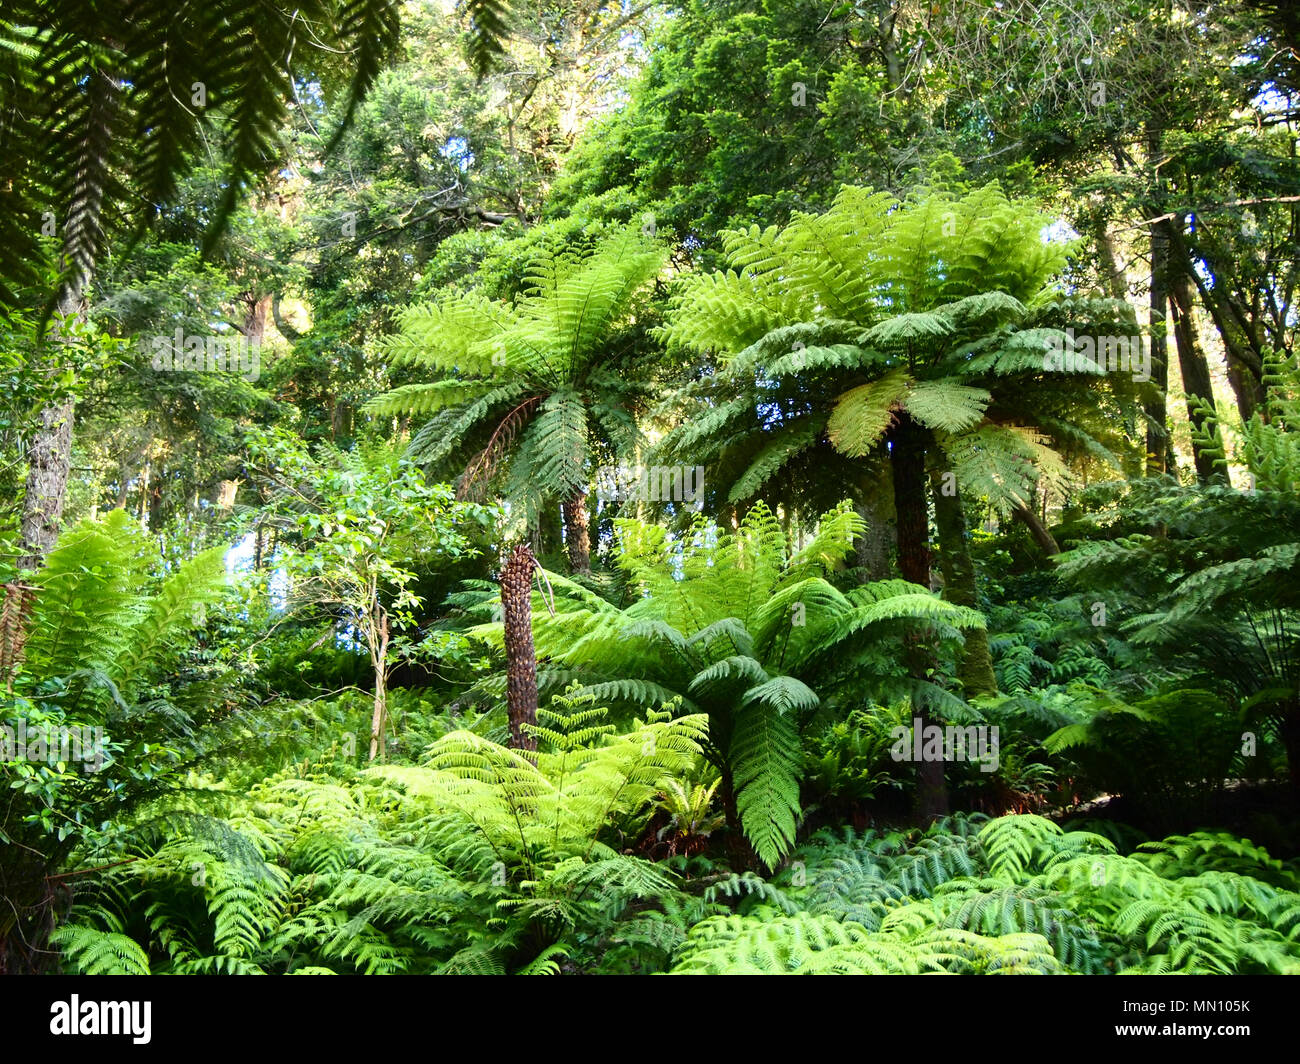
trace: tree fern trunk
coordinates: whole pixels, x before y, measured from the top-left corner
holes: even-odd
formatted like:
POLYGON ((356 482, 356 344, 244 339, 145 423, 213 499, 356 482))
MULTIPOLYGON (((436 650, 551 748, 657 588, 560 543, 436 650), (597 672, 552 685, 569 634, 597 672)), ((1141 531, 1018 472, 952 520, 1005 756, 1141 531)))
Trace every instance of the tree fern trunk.
MULTIPOLYGON (((929 433, 903 412, 893 433, 890 451, 897 521, 899 569, 904 579, 928 588, 930 584, 930 553, 928 537, 928 507, 925 464, 929 433)), ((917 813, 925 822, 949 811, 943 763, 922 760, 918 765, 917 813)), ((907 664, 914 678, 924 679, 933 663, 933 656, 922 635, 910 639, 907 664)), ((917 704, 913 712, 922 729, 929 723, 927 707, 917 704)))
POLYGON ((536 750, 536 738, 526 730, 525 725, 535 725, 538 701, 535 648, 531 623, 531 588, 534 557, 525 543, 515 545, 502 568, 500 580, 507 675, 507 703, 511 747, 527 751, 536 750))
MULTIPOLYGON (((944 598, 955 604, 978 609, 978 591, 973 561, 969 551, 966 519, 960 493, 951 479, 942 475, 946 470, 936 469, 932 477, 935 517, 941 551, 940 560, 945 585, 944 598)), ((964 632, 966 640, 959 675, 967 697, 997 693, 997 683, 991 659, 987 630, 971 629, 964 632)))
POLYGON ((925 463, 928 433, 905 413, 900 416, 899 424, 894 432, 890 452, 897 520, 898 560, 900 573, 904 579, 926 587, 930 586, 931 557, 928 538, 928 510, 925 463))
POLYGON ((727 848, 728 859, 733 871, 755 870, 759 868, 760 863, 756 852, 744 833, 738 809, 734 778, 729 766, 724 764, 719 770, 721 778, 719 792, 724 814, 724 820, 727 830, 727 848))
POLYGON ((582 492, 562 504, 565 538, 571 573, 590 572, 590 552, 589 519, 587 508, 587 494, 582 492))
POLYGON ((1289 780, 1294 791, 1300 794, 1300 702, 1293 700, 1286 708, 1280 724, 1280 736, 1287 755, 1289 780))
MULTIPOLYGON (((886 516, 887 508, 886 501, 868 494, 856 507, 857 512, 867 525, 862 536, 854 542, 857 566, 864 570, 864 582, 883 580, 890 576, 891 555, 895 544, 894 528, 886 516)), ((866 490, 872 491, 869 485, 866 490)))

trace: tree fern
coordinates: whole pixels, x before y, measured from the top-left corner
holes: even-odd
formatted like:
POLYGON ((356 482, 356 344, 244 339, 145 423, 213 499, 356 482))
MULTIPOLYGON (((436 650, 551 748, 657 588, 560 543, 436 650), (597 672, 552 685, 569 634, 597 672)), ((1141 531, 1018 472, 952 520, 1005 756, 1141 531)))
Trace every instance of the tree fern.
MULTIPOLYGON (((479 292, 444 293, 431 303, 410 307, 399 315, 400 332, 381 346, 394 365, 411 364, 436 374, 434 381, 402 385, 370 401, 366 409, 376 415, 441 413, 414 437, 410 451, 445 472, 464 475, 464 490, 498 487, 510 495, 531 523, 546 496, 582 506, 594 473, 589 457, 602 447, 614 450, 627 444, 635 426, 624 415, 624 407, 642 402, 636 375, 616 357, 641 293, 661 270, 666 252, 630 225, 580 252, 551 240, 527 268, 524 294, 512 302, 488 300, 479 292)), ((571 522, 565 532, 576 567, 586 555, 585 522, 571 522)))
POLYGON ((1023 501, 1042 464, 1051 479, 1060 480, 1063 462, 1055 449, 1105 462, 1126 445, 1097 409, 1132 410, 1134 388, 1111 380, 1103 397, 1095 383, 1045 370, 1044 353, 1057 325, 1134 331, 1133 322, 1115 324, 1111 302, 1061 296, 1051 288, 1051 278, 1064 264, 1065 245, 1041 240, 1044 219, 991 184, 959 197, 941 193, 904 205, 871 190, 845 187, 822 215, 799 214, 784 228, 736 230, 723 235, 728 270, 683 283, 662 333, 669 342, 717 354, 723 368, 670 409, 680 424, 660 446, 667 455, 702 450, 731 480, 730 501, 746 501, 764 494, 785 504, 803 501, 782 486, 773 494, 769 470, 794 465, 828 439, 851 458, 879 457, 882 442, 897 439, 904 412, 944 449, 962 448, 958 480, 967 496, 989 494, 1000 507, 1023 501), (1011 454, 1027 468, 1012 479, 1006 464, 1011 454))
MULTIPOLYGON (((769 867, 790 848, 797 820, 801 754, 798 729, 819 705, 821 693, 809 683, 816 674, 857 685, 879 678, 901 679, 900 649, 908 631, 918 622, 933 626, 950 647, 961 642, 960 629, 983 624, 982 617, 903 582, 881 583, 844 595, 824 579, 845 560, 861 524, 845 506, 826 515, 808 546, 791 555, 779 522, 761 503, 730 534, 700 518, 686 538, 671 537, 663 527, 620 519, 617 562, 641 596, 624 609, 558 595, 553 616, 549 605, 535 599, 533 620, 539 656, 549 657, 565 680, 580 679, 586 692, 600 699, 642 706, 680 697, 684 707, 709 716, 708 755, 723 772, 723 787, 735 796, 738 824, 769 867)), ((501 626, 496 621, 470 629, 474 636, 500 646, 501 626)), ((937 685, 924 681, 918 689, 938 692, 937 685)))

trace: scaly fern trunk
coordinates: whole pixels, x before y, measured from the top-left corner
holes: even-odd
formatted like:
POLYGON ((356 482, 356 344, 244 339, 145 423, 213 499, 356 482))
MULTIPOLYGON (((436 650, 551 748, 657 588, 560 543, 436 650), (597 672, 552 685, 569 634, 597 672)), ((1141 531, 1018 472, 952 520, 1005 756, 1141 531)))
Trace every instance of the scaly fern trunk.
POLYGON ((1293 700, 1286 706, 1279 730, 1281 739, 1287 755, 1289 780, 1294 791, 1300 795, 1300 700, 1293 700))
MULTIPOLYGON (((902 412, 892 436, 890 452, 897 520, 899 570, 904 579, 929 588, 931 559, 928 538, 928 509, 925 462, 930 433, 902 412)), ((948 800, 942 762, 922 760, 918 765, 917 813, 925 822, 948 813, 948 800)), ((920 635, 910 642, 907 665, 915 678, 924 679, 932 662, 932 653, 920 635)), ((914 714, 923 730, 929 722, 926 706, 914 706, 914 714)))
POLYGON ((507 676, 507 708, 512 748, 527 751, 536 751, 536 738, 526 730, 526 725, 535 726, 538 702, 535 648, 531 620, 531 582, 535 561, 527 544, 521 543, 515 545, 502 568, 500 580, 507 676))
POLYGON ((726 828, 726 851, 733 871, 756 870, 761 867, 757 854, 744 832, 738 808, 734 778, 730 766, 725 764, 719 766, 720 780, 719 794, 723 809, 726 828))
POLYGON ((583 491, 562 504, 565 540, 571 573, 590 573, 590 548, 589 517, 587 509, 587 494, 583 491))

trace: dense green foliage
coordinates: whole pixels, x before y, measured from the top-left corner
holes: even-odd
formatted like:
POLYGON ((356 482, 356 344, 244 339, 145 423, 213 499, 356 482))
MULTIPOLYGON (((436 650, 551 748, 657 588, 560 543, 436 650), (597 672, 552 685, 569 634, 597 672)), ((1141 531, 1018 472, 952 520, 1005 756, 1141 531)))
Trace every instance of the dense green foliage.
POLYGON ((682 0, 642 5, 593 0, 310 0, 304 3, 10 3, 0 15, 0 876, 0 971, 106 974, 1300 973, 1300 363, 1295 345, 1300 124, 1296 21, 1277 3, 1022 0, 954 5, 905 0, 682 0))

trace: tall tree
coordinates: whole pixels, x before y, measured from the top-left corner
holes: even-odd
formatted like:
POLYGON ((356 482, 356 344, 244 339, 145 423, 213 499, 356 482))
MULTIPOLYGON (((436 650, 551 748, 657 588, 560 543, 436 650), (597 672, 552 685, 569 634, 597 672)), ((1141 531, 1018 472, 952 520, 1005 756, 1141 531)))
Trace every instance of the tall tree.
POLYGON ((466 533, 473 523, 487 524, 492 516, 480 508, 454 502, 448 485, 427 485, 419 470, 387 448, 373 448, 346 453, 329 447, 312 457, 299 441, 283 433, 254 433, 249 443, 257 474, 271 501, 265 513, 302 542, 283 551, 281 562, 291 579, 293 606, 326 606, 344 628, 366 648, 375 682, 368 759, 382 758, 386 748, 389 679, 395 664, 391 651, 406 631, 414 630, 421 601, 414 589, 419 574, 476 553, 466 533))
POLYGON ((536 561, 526 543, 518 542, 512 546, 503 562, 500 577, 500 593, 504 650, 507 668, 506 687, 507 710, 511 747, 527 751, 536 750, 536 737, 532 730, 537 725, 538 693, 536 655, 531 616, 531 589, 536 561))

